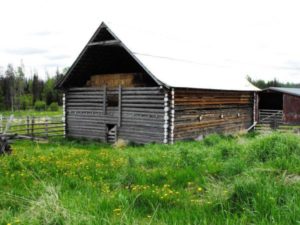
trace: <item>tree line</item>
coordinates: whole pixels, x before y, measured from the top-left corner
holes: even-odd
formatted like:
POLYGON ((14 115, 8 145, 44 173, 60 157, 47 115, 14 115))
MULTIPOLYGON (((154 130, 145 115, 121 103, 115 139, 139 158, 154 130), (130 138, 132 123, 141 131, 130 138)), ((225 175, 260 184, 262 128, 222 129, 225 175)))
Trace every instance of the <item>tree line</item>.
POLYGON ((25 69, 24 65, 20 65, 15 67, 10 63, 5 70, 0 72, 0 110, 8 110, 12 111, 21 110, 25 110, 33 108, 38 102, 46 107, 53 103, 57 105, 62 105, 62 95, 59 91, 54 88, 56 83, 63 77, 63 73, 62 73, 57 69, 55 75, 51 77, 48 75, 46 79, 44 80, 40 78, 37 72, 34 73, 32 77, 25 76, 25 69))
POLYGON ((256 86, 257 87, 261 89, 265 89, 271 87, 279 87, 296 88, 300 88, 300 83, 282 82, 278 81, 275 77, 273 80, 265 81, 261 79, 256 80, 251 78, 249 75, 247 78, 249 82, 256 86))

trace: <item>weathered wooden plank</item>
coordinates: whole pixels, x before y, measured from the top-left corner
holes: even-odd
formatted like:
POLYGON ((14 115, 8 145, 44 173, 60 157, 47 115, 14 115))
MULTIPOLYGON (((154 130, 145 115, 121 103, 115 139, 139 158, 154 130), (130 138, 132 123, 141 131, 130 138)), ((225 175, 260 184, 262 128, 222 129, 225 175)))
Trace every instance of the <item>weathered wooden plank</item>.
POLYGON ((122 98, 123 100, 138 99, 162 99, 163 101, 164 97, 163 95, 125 95, 123 94, 122 98))
POLYGON ((99 136, 95 135, 83 134, 67 133, 67 135, 65 136, 72 138, 84 138, 96 140, 105 141, 104 137, 99 136))
POLYGON ((125 107, 140 108, 163 108, 164 106, 164 104, 141 104, 143 103, 139 104, 135 104, 125 103, 122 105, 125 107))
POLYGON ((103 104, 101 102, 95 103, 97 102, 86 102, 88 103, 84 102, 71 102, 67 101, 66 105, 71 108, 74 107, 83 107, 81 108, 90 107, 97 107, 101 108, 103 104))
POLYGON ((100 87, 71 87, 73 88, 69 88, 67 91, 73 92, 74 90, 74 92, 83 91, 93 91, 91 90, 96 91, 100 91, 104 90, 100 87))

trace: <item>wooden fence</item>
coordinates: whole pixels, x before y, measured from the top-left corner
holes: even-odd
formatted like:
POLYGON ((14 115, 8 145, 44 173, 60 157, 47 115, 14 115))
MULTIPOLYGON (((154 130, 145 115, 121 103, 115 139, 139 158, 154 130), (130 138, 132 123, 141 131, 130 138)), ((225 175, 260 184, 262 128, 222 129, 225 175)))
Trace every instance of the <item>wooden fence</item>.
POLYGON ((0 115, 0 134, 6 131, 7 134, 14 134, 25 135, 34 138, 46 138, 56 136, 64 136, 65 130, 65 125, 63 116, 39 116, 41 117, 33 116, 27 116, 15 117, 11 118, 0 115))

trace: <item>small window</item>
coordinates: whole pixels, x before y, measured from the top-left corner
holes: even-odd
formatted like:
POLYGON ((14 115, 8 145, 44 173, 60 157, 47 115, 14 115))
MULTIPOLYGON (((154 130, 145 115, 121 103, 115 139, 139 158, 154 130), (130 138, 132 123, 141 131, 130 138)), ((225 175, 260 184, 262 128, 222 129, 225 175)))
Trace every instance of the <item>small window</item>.
POLYGON ((118 105, 118 95, 116 94, 111 94, 107 95, 107 106, 110 107, 117 107, 118 105))

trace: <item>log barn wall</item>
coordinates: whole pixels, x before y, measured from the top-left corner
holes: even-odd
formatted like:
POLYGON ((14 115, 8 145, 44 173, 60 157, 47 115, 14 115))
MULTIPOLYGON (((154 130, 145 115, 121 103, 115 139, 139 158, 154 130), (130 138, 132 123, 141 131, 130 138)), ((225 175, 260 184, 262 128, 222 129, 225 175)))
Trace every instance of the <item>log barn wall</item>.
POLYGON ((283 112, 284 122, 288 124, 300 124, 300 97, 288 94, 283 94, 283 112))
POLYGON ((173 141, 198 138, 201 135, 205 135, 211 133, 232 133, 247 129, 253 124, 253 114, 255 110, 253 107, 253 92, 229 91, 186 89, 174 89, 174 108, 172 117, 174 117, 174 121, 171 125, 171 133, 173 133, 173 141))
POLYGON ((117 138, 128 140, 139 143, 159 142, 158 143, 166 142, 165 137, 165 113, 165 90, 158 87, 122 88, 123 87, 106 89, 106 87, 86 87, 82 88, 71 88, 66 91, 66 133, 67 137, 95 139, 107 142, 108 125, 117 125, 117 138), (108 103, 109 96, 113 96, 118 98, 118 104, 110 107, 108 103))

